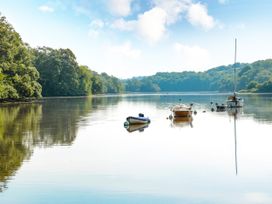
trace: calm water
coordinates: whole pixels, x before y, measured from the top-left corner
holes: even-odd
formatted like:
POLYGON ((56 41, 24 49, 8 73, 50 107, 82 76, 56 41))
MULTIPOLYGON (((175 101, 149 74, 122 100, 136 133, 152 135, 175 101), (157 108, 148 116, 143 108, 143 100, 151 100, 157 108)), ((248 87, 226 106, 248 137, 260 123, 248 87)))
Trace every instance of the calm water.
POLYGON ((222 203, 231 204, 272 203, 272 95, 244 95, 245 107, 237 113, 233 112, 210 112, 210 101, 223 103, 227 95, 199 94, 162 94, 160 95, 125 95, 111 97, 48 99, 43 102, 35 104, 8 105, 0 107, 0 204, 69 203, 116 203, 120 204, 147 203, 174 203, 199 204, 222 203), (197 112, 192 121, 172 121, 167 119, 170 113, 169 108, 180 101, 186 103, 194 102, 194 108, 197 112), (151 124, 147 127, 135 131, 136 127, 126 130, 123 125, 127 116, 136 115, 140 112, 151 118, 151 124))

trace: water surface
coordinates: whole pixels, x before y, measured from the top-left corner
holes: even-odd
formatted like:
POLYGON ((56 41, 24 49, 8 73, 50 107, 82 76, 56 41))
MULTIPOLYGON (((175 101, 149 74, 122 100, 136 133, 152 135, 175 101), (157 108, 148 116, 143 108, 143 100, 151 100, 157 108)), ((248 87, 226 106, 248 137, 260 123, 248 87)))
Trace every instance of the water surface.
POLYGON ((146 94, 85 98, 51 98, 35 104, 6 105, 0 107, 0 203, 130 203, 201 203, 205 204, 216 203, 240 204, 247 203, 272 203, 272 134, 272 95, 243 95, 245 102, 245 107, 237 112, 211 112, 211 102, 224 103, 226 98, 225 94, 194 94, 166 93, 164 94, 146 94), (170 113, 169 108, 178 103, 194 103, 194 108, 197 112, 191 121, 172 121, 167 119, 170 113), (151 118, 151 124, 147 127, 136 128, 127 130, 123 125, 127 116, 134 115, 142 113, 151 118))

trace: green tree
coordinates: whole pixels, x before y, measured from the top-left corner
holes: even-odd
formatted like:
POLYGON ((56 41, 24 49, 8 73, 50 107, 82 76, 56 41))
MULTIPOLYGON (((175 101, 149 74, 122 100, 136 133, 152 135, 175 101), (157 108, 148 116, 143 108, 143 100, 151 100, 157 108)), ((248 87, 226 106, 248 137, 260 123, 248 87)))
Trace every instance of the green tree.
POLYGON ((39 78, 39 74, 35 67, 33 66, 32 61, 32 55, 30 49, 28 45, 24 44, 20 36, 8 22, 7 22, 5 17, 0 15, 0 99, 16 99, 30 97, 41 97, 41 85, 37 81, 39 78))
POLYGON ((43 90, 42 92, 43 96, 73 96, 80 95, 79 88, 79 67, 76 61, 75 55, 73 54, 71 50, 67 49, 54 49, 46 47, 42 47, 34 50, 35 56, 34 63, 38 70, 40 74, 40 78, 39 82, 42 84, 43 90))
POLYGON ((86 66, 79 66, 78 72, 79 82, 79 91, 80 95, 91 95, 92 93, 92 83, 93 75, 90 69, 86 66))

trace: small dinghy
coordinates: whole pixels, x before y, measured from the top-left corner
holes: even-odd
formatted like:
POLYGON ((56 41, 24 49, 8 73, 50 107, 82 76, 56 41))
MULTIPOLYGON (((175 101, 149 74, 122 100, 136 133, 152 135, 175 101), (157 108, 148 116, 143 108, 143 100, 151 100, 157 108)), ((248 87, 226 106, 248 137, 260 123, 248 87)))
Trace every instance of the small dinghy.
POLYGON ((130 124, 147 124, 151 122, 149 118, 144 116, 145 115, 141 113, 140 112, 138 117, 130 116, 126 118, 127 122, 130 124))

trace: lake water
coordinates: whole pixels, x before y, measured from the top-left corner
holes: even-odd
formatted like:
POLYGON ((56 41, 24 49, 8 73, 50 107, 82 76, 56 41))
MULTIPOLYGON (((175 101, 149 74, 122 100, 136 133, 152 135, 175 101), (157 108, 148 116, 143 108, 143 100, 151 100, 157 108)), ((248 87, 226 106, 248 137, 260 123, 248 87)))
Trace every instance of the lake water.
POLYGON ((89 203, 138 204, 170 204, 174 203, 199 204, 212 204, 216 203, 225 204, 267 204, 272 202, 272 95, 242 95, 245 102, 245 107, 237 112, 211 112, 211 102, 224 103, 227 95, 207 94, 168 94, 134 95, 125 95, 104 97, 82 98, 57 98, 47 99, 42 102, 33 104, 7 105, 0 107, 0 203, 7 204, 89 203), (192 121, 172 121, 167 119, 170 114, 169 108, 179 102, 188 104, 194 102, 194 108, 197 112, 193 117, 192 121), (152 120, 148 127, 126 129, 123 125, 127 116, 143 113, 152 120))

